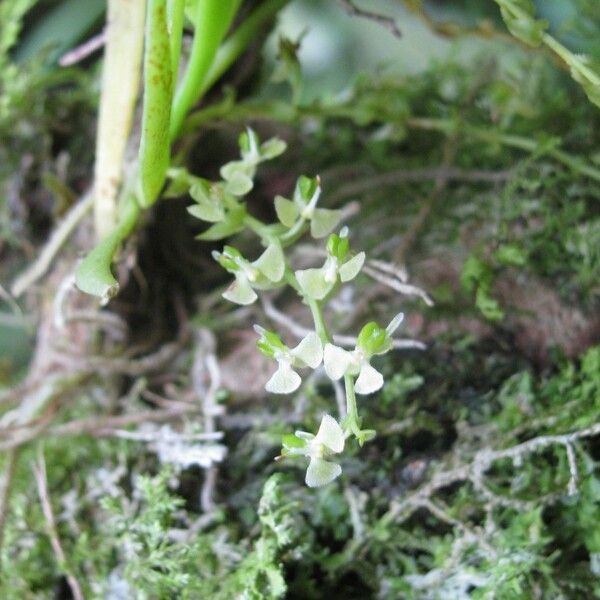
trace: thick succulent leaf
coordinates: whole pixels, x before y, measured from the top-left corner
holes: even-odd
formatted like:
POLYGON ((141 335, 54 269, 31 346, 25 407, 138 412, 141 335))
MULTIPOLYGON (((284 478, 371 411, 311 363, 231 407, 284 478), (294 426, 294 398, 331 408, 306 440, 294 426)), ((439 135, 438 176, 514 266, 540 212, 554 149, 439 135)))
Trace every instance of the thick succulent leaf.
POLYGON ((374 368, 369 363, 364 363, 361 368, 359 375, 355 383, 355 393, 363 395, 370 394, 378 390, 383 386, 384 382, 383 376, 374 368))
POLYGON ((354 359, 351 353, 335 345, 329 343, 325 345, 323 359, 325 370, 329 378, 335 381, 341 378, 347 373, 354 362, 354 359))
POLYGON ((238 276, 223 294, 224 298, 234 303, 242 305, 248 305, 253 303, 257 299, 257 295, 246 278, 243 276, 238 276))
POLYGON ((340 453, 344 450, 345 437, 342 428, 334 418, 327 414, 323 416, 318 432, 315 437, 315 441, 320 443, 327 447, 331 451, 335 453, 340 453))
POLYGON ((321 363, 323 356, 323 348, 322 343, 319 337, 315 332, 311 332, 304 337, 301 341, 290 353, 296 358, 300 359, 304 365, 308 366, 314 369, 321 363))
POLYGON ((307 469, 305 480, 307 486, 312 487, 318 487, 326 485, 334 480, 341 474, 342 470, 341 466, 338 464, 329 462, 319 458, 312 458, 307 469))
POLYGON ((275 197, 275 208, 277 216, 280 222, 287 227, 290 228, 294 225, 300 213, 299 209, 295 203, 279 195, 275 197))
POLYGON ((272 242, 257 260, 252 263, 259 270, 272 282, 277 282, 281 280, 285 271, 285 258, 281 247, 278 242, 272 242))
POLYGON ((278 362, 278 369, 269 380, 264 388, 270 393, 283 394, 288 394, 297 390, 301 383, 301 377, 292 368, 288 362, 283 360, 278 362))
POLYGON ((312 268, 314 269, 300 270, 295 272, 296 277, 304 294, 309 298, 316 300, 321 300, 326 297, 328 293, 332 290, 334 283, 326 281, 323 269, 312 268))
POLYGON ((330 234, 337 226, 341 218, 341 211, 328 209, 317 209, 314 210, 311 222, 311 236, 317 239, 322 238, 330 234))
POLYGON ((366 256, 364 252, 361 252, 346 262, 339 268, 339 272, 340 278, 342 282, 346 282, 350 281, 356 277, 362 268, 366 256))

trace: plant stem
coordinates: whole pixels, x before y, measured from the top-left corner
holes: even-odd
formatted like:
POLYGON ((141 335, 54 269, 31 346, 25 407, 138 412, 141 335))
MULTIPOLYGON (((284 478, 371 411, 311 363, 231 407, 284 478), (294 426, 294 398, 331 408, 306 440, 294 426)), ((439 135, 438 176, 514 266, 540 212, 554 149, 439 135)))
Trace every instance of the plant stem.
POLYGON ((360 427, 360 418, 359 420, 353 377, 350 375, 344 375, 346 402, 347 420, 346 425, 348 432, 352 433, 357 437, 359 437, 361 432, 360 427))
POLYGON ((315 326, 315 330, 323 344, 329 343, 331 341, 331 337, 329 333, 323 316, 320 302, 316 300, 307 298, 306 301, 311 311, 311 313, 315 326))

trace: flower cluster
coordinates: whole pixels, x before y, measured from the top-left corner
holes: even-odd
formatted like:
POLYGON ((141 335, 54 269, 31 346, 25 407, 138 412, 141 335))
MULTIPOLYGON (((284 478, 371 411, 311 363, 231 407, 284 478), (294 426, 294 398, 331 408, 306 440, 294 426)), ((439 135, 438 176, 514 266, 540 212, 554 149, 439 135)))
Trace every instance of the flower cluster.
POLYGON ((341 465, 332 459, 343 452, 347 438, 354 436, 361 445, 375 435, 374 431, 361 429, 356 396, 376 393, 384 384, 383 375, 371 363, 374 358, 392 350, 392 336, 404 317, 399 313, 385 329, 374 322, 367 323, 359 332, 354 349, 349 350, 336 345, 325 323, 322 308, 341 286, 357 277, 365 263, 365 252, 351 252, 348 227, 344 227, 337 233, 333 232, 341 218, 341 211, 318 207, 321 190, 320 179, 302 176, 298 179, 291 200, 278 195, 273 201, 278 223, 266 224, 248 214, 242 198, 253 188, 253 178, 259 163, 279 155, 286 147, 282 140, 274 139, 261 144, 256 134, 249 128, 240 138, 241 160, 230 162, 221 169, 222 182, 211 182, 195 177, 180 169, 170 172, 173 194, 187 190, 195 203, 188 209, 191 215, 209 223, 209 228, 200 235, 201 239, 216 240, 228 237, 246 228, 256 232, 265 250, 254 260, 249 260, 235 247, 226 244, 221 252, 213 251, 213 257, 234 279, 222 294, 224 298, 236 304, 247 305, 254 303, 258 297, 257 291, 275 289, 289 284, 311 310, 315 327, 294 347, 287 346, 277 333, 255 325, 258 336, 257 347, 267 357, 276 363, 276 368, 266 384, 266 391, 276 394, 291 394, 301 387, 301 370, 323 368, 326 375, 333 381, 344 380, 346 394, 347 414, 341 424, 329 415, 324 415, 316 435, 301 431, 284 436, 282 456, 303 456, 309 460, 305 483, 311 487, 322 486, 336 479, 342 472, 341 465), (319 267, 293 270, 286 260, 285 249, 307 232, 316 240, 327 236, 325 262, 319 267))

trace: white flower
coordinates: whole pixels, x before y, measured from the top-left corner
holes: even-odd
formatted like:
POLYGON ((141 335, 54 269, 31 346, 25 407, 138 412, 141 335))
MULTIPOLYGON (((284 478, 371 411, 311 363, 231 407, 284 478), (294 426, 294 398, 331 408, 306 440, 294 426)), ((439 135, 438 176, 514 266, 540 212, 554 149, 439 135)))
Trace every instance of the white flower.
POLYGON ((316 435, 298 430, 295 435, 284 438, 284 445, 286 454, 306 456, 310 459, 306 474, 305 481, 309 487, 317 487, 325 485, 331 482, 341 474, 342 469, 339 464, 327 460, 331 455, 342 453, 345 443, 345 437, 342 429, 336 420, 329 415, 324 415, 316 435))
POLYGON ((277 360, 278 368, 268 381, 265 388, 268 392, 280 394, 288 394, 297 390, 301 383, 301 377, 293 368, 309 367, 314 369, 320 365, 323 357, 323 348, 319 336, 314 332, 307 334, 295 348, 291 349, 284 345, 276 334, 270 332, 259 326, 255 325, 255 330, 261 337, 257 344, 260 350, 266 355, 277 360))
POLYGON ((235 279, 223 294, 224 298, 237 304, 244 305, 252 304, 258 297, 254 289, 270 289, 283 278, 285 270, 285 260, 281 246, 276 242, 272 242, 256 261, 250 262, 244 258, 238 250, 229 246, 225 246, 223 253, 213 252, 213 256, 226 270, 234 275, 235 279))
POLYGON ((335 381, 347 375, 357 376, 354 386, 355 392, 362 395, 370 394, 378 390, 383 386, 384 380, 381 373, 371 366, 370 360, 373 356, 386 353, 392 347, 391 336, 403 320, 404 315, 400 312, 390 323, 385 330, 373 322, 365 325, 359 334, 357 344, 353 351, 348 351, 333 344, 329 343, 325 345, 323 359, 325 370, 328 376, 335 381))
POLYGON ((309 221, 311 234, 314 238, 322 238, 329 234, 338 224, 342 213, 338 210, 316 208, 321 192, 320 181, 318 177, 314 179, 302 177, 298 180, 292 201, 280 196, 275 196, 275 209, 280 222, 290 229, 295 226, 299 218, 303 222, 309 221))
POLYGON ((349 250, 348 231, 345 226, 339 235, 333 234, 329 237, 327 245, 328 255, 323 267, 296 271, 295 275, 304 294, 312 299, 321 300, 329 294, 339 280, 343 283, 349 282, 356 277, 362 268, 365 260, 365 253, 362 252, 348 259, 349 250))
POLYGON ((270 139, 261 145, 258 137, 252 129, 248 128, 240 137, 241 160, 233 161, 226 164, 221 168, 220 173, 225 182, 225 191, 235 196, 244 196, 253 188, 253 180, 257 167, 261 162, 272 159, 284 152, 286 148, 286 143, 277 138, 270 139))

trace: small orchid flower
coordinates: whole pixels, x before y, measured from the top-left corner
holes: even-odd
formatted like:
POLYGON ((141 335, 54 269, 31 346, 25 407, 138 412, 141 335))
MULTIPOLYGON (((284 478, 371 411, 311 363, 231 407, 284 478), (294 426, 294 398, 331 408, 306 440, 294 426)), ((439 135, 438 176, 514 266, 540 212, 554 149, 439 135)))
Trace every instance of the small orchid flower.
POLYGON ((225 182, 225 191, 235 196, 245 196, 252 188, 257 166, 262 162, 276 157, 285 151, 286 145, 283 140, 276 138, 271 139, 261 144, 257 135, 252 129, 248 128, 246 132, 242 133, 239 140, 239 144, 241 152, 241 160, 233 161, 226 164, 221 168, 220 173, 225 182))
POLYGON ((377 323, 371 322, 364 326, 359 334, 356 347, 352 352, 329 343, 324 347, 324 365, 327 375, 334 381, 346 375, 357 376, 354 387, 356 393, 364 395, 373 393, 381 388, 384 382, 382 374, 370 365, 370 359, 376 355, 384 354, 391 349, 392 345, 391 337, 402 321, 404 317, 403 313, 399 313, 384 330, 377 323))
POLYGON ((293 434, 286 435, 283 439, 284 455, 298 455, 308 457, 310 462, 305 477, 306 484, 310 487, 319 487, 330 483, 341 474, 342 470, 340 465, 325 459, 335 454, 339 454, 344 450, 345 438, 342 428, 334 418, 327 414, 323 416, 317 435, 302 431, 297 431, 293 434))
POLYGON ((316 208, 321 192, 320 182, 319 178, 309 178, 302 175, 297 182, 292 201, 280 196, 275 196, 275 209, 280 222, 288 228, 294 227, 300 218, 302 223, 309 220, 311 235, 315 238, 322 238, 329 234, 339 223, 341 216, 341 211, 321 208, 316 208))
POLYGON ((355 278, 361 270, 365 260, 365 253, 361 252, 351 258, 347 259, 349 251, 348 230, 345 226, 339 233, 330 235, 327 245, 328 255, 323 267, 296 271, 295 274, 301 288, 305 295, 314 300, 321 300, 326 297, 338 281, 345 283, 355 278))
POLYGON ((294 349, 290 349, 282 342, 278 335, 255 324, 254 329, 261 336, 257 343, 257 347, 264 355, 277 361, 278 367, 267 383, 265 388, 268 392, 280 394, 288 394, 297 390, 301 383, 301 377, 293 368, 309 367, 314 369, 320 365, 323 355, 323 348, 319 336, 314 332, 307 334, 294 349))
POLYGON ((258 297, 254 289, 269 289, 282 280, 285 269, 285 261, 282 249, 278 242, 272 242, 256 261, 250 262, 245 259, 238 250, 230 246, 225 246, 222 253, 213 251, 213 258, 223 266, 226 270, 234 275, 235 279, 223 294, 224 298, 240 305, 252 304, 258 297))

